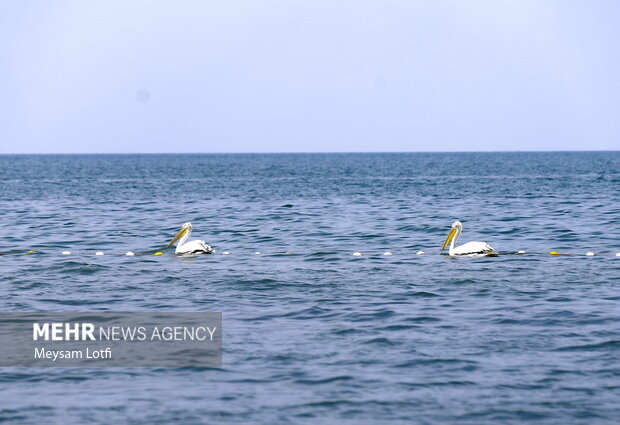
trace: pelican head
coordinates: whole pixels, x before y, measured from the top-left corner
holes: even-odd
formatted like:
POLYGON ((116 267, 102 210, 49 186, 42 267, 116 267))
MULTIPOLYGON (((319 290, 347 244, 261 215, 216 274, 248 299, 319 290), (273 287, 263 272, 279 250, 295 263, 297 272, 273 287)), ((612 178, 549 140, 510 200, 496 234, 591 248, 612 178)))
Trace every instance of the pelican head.
POLYGON ((443 245, 441 250, 443 251, 449 245, 451 241, 461 233, 462 229, 462 223, 458 220, 451 224, 451 229, 443 245))
POLYGON ((181 238, 185 236, 185 238, 189 237, 192 231, 192 226, 191 222, 185 222, 181 227, 181 228, 171 241, 167 246, 166 248, 168 248, 171 246, 181 238))

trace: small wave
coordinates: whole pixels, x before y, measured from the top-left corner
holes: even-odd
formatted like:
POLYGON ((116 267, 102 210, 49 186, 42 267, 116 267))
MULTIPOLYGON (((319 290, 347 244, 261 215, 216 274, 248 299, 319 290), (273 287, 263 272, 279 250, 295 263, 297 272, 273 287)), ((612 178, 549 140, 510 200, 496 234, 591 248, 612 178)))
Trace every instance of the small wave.
POLYGON ((344 376, 337 376, 328 378, 320 379, 302 379, 294 381, 295 383, 299 384, 312 385, 316 385, 327 384, 335 382, 350 381, 356 379, 351 376, 346 375, 344 376))
POLYGON ((423 323, 440 322, 441 320, 440 318, 429 316, 417 316, 419 317, 406 318, 404 321, 416 323, 423 323))
POLYGON ((408 294, 409 296, 420 297, 440 297, 441 295, 431 292, 422 291, 418 291, 416 292, 415 292, 408 294))
POLYGON ((349 320, 354 322, 367 321, 372 321, 379 320, 391 317, 395 314, 393 311, 389 310, 382 311, 373 313, 353 313, 345 316, 345 320, 349 320))
POLYGON ((620 340, 612 340, 594 344, 574 345, 562 347, 556 349, 553 351, 590 351, 611 350, 616 349, 620 347, 620 340))
POLYGON ((384 337, 380 337, 378 338, 374 338, 363 342, 363 344, 374 345, 394 346, 399 345, 398 343, 394 342, 388 338, 384 337))

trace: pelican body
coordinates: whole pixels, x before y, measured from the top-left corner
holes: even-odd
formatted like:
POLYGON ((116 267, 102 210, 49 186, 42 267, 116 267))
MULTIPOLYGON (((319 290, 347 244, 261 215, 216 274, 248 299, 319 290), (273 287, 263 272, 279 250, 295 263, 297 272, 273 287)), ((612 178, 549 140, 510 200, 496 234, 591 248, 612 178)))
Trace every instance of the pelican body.
POLYGON ((199 254, 197 253, 211 254, 214 252, 213 248, 201 240, 197 240, 187 241, 192 231, 192 224, 188 222, 183 224, 180 230, 166 247, 168 248, 178 241, 175 251, 176 254, 199 254))
POLYGON ((475 241, 466 243, 460 246, 455 246, 458 239, 462 231, 462 224, 460 221, 456 221, 451 225, 451 230, 446 239, 442 247, 442 252, 449 244, 449 256, 484 256, 492 254, 495 254, 494 249, 485 242, 479 242, 475 241))

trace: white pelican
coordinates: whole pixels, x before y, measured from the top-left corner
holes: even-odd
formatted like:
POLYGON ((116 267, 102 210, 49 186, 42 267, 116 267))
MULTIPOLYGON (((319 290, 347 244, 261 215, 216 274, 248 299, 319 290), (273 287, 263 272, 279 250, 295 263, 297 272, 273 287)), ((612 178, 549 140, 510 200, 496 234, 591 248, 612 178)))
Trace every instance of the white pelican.
POLYGON ((168 248, 174 244, 178 239, 179 241, 175 250, 175 254, 184 254, 201 253, 210 254, 214 252, 213 248, 201 240, 194 240, 186 242, 192 231, 192 225, 189 221, 182 225, 180 230, 171 241, 166 248, 168 248))
POLYGON ((451 225, 451 230, 443 244, 442 251, 449 245, 449 256, 483 256, 491 254, 495 254, 494 250, 491 246, 484 242, 469 242, 457 247, 455 247, 457 241, 462 231, 462 225, 460 221, 456 221, 451 225))

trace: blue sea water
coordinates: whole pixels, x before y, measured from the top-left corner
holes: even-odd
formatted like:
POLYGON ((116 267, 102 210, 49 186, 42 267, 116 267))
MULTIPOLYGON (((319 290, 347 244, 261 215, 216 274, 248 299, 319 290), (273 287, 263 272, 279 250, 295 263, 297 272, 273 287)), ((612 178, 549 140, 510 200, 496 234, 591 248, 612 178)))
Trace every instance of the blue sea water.
POLYGON ((568 152, 562 153, 324 154, 0 156, 0 311, 222 311, 224 334, 222 369, 176 368, 0 368, 0 421, 11 424, 74 423, 184 424, 205 423, 282 424, 611 424, 620 422, 620 257, 614 256, 620 249, 620 152, 568 152), (170 249, 160 256, 95 256, 91 253, 151 252, 162 249, 185 221, 194 223, 194 237, 207 240, 219 254, 182 259, 170 249), (463 221, 462 242, 481 239, 503 253, 524 250, 528 253, 482 258, 452 258, 438 253, 453 220, 463 221), (550 256, 552 250, 577 256, 550 256), (586 257, 587 250, 605 255, 586 257), (60 255, 65 249, 79 254, 60 255))

